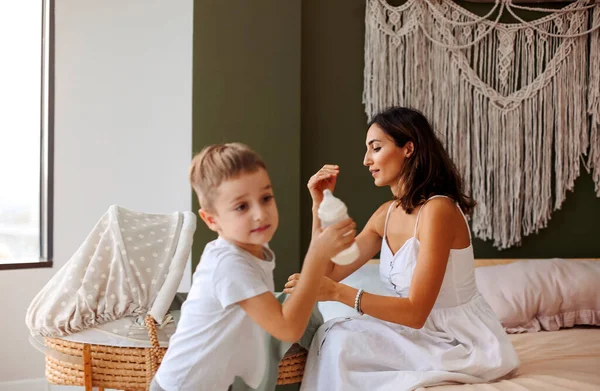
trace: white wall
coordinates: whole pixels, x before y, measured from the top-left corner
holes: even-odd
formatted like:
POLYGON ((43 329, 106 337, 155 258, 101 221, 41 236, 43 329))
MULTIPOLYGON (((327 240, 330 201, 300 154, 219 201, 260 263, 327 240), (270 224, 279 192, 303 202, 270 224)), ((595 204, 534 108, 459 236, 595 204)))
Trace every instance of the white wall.
POLYGON ((29 345, 27 328, 24 323, 25 312, 32 298, 71 255, 109 205, 117 204, 136 210, 151 212, 166 212, 191 210, 191 193, 186 177, 192 149, 191 107, 192 72, 193 0, 55 0, 55 78, 54 269, 0 271, 0 347, 0 390, 39 389, 39 381, 26 386, 22 380, 44 378, 44 356, 29 345))

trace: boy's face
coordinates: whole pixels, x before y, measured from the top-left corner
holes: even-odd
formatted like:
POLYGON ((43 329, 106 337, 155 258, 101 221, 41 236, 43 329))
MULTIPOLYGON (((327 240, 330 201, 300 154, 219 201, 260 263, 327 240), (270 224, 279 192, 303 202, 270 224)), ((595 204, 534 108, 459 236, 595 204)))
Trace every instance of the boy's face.
POLYGON ((243 173, 222 183, 217 190, 213 202, 213 211, 200 210, 200 215, 210 229, 219 233, 219 235, 262 259, 263 245, 271 240, 278 226, 278 213, 269 176, 263 168, 251 173, 243 173))

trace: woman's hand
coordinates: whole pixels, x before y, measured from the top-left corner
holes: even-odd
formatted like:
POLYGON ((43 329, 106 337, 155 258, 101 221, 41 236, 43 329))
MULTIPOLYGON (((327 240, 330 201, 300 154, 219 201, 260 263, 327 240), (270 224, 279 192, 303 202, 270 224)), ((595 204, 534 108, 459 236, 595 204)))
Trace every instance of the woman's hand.
POLYGON ((324 165, 321 169, 310 178, 307 186, 310 192, 314 204, 319 205, 323 199, 323 191, 327 189, 333 193, 336 183, 337 177, 339 173, 339 166, 335 165, 324 165))
MULTIPOLYGON (((337 301, 337 297, 338 289, 341 284, 330 279, 330 278, 323 276, 320 285, 319 291, 317 297, 317 301, 337 301)), ((292 294, 294 289, 297 285, 301 276, 300 272, 292 275, 288 279, 288 281, 285 285, 283 292, 287 294, 292 294)))

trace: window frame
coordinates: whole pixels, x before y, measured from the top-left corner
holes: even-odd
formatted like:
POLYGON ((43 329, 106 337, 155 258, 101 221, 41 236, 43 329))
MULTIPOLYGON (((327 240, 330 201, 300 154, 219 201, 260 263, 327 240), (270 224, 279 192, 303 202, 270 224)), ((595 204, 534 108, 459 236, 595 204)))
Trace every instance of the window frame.
POLYGON ((41 83, 41 98, 40 103, 41 107, 40 130, 41 134, 40 153, 40 224, 39 229, 40 253, 38 262, 11 263, 0 264, 0 270, 26 269, 33 268, 48 268, 53 266, 53 200, 54 142, 54 19, 54 0, 40 0, 42 4, 42 37, 41 54, 42 58, 40 71, 42 72, 41 83))

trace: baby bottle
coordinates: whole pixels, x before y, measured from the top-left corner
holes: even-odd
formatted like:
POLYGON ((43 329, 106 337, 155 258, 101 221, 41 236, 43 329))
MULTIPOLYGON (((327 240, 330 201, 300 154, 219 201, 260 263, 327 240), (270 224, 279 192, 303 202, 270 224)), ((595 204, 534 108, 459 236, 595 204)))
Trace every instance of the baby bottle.
MULTIPOLYGON (((323 193, 324 197, 318 209, 318 216, 321 222, 321 227, 324 228, 349 217, 347 211, 346 205, 332 194, 330 190, 326 189, 323 193)), ((355 261, 359 255, 359 249, 355 241, 350 247, 342 251, 332 258, 333 262, 340 265, 347 265, 355 261)))

